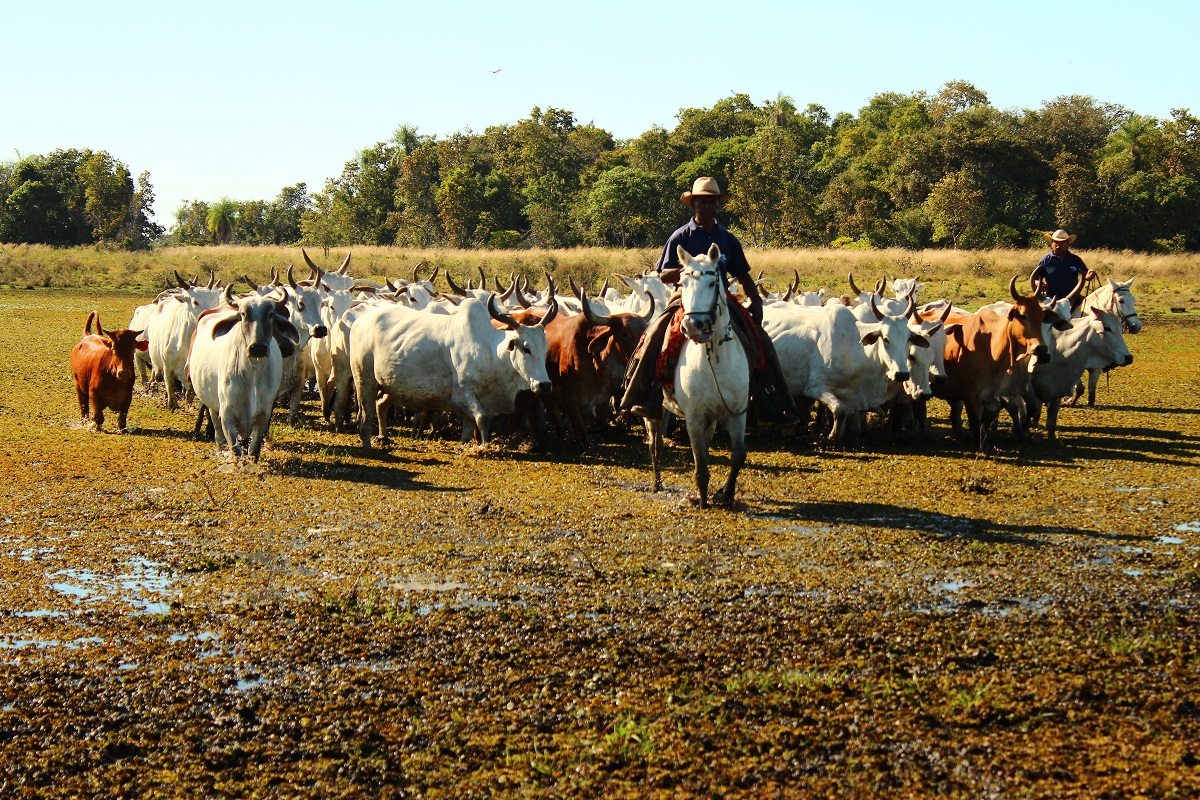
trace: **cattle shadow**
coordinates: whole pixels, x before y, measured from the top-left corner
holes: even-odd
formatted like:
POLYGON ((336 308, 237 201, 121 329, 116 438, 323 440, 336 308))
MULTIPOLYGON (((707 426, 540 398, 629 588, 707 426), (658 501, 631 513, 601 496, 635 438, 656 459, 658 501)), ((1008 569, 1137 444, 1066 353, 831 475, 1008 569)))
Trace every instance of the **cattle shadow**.
POLYGON ((910 531, 937 541, 968 539, 984 542, 1014 544, 1034 548, 1044 547, 1053 544, 1037 537, 1049 535, 1064 535, 1117 542, 1144 541, 1147 537, 1136 534, 1117 534, 1070 526, 1007 523, 978 517, 957 516, 882 503, 864 502, 803 502, 755 501, 753 508, 747 503, 746 516, 775 518, 798 522, 821 523, 833 526, 853 526, 881 529, 910 531))
POLYGON ((418 479, 415 472, 401 468, 397 465, 404 463, 401 459, 382 454, 375 460, 385 462, 378 465, 369 465, 315 461, 292 455, 282 455, 276 450, 272 460, 273 469, 280 474, 292 477, 366 485, 403 491, 460 492, 469 491, 460 487, 448 487, 418 479))
MULTIPOLYGON (((1098 411, 1111 411, 1118 412, 1180 414, 1200 414, 1200 408, 1175 408, 1120 405, 1105 405, 1094 407, 1098 411)), ((1080 406, 1080 410, 1086 410, 1086 407, 1080 406)))

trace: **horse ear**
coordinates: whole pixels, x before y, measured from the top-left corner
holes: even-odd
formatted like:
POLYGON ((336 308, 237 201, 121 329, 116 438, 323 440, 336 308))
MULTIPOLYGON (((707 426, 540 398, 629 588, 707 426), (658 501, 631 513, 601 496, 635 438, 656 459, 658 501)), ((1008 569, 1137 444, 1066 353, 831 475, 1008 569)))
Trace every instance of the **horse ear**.
POLYGON ((716 243, 714 243, 709 247, 708 256, 711 262, 715 264, 719 261, 721 253, 720 249, 716 243))
POLYGON ((690 256, 681 245, 677 245, 677 252, 676 254, 678 263, 681 268, 685 268, 690 260, 690 256))

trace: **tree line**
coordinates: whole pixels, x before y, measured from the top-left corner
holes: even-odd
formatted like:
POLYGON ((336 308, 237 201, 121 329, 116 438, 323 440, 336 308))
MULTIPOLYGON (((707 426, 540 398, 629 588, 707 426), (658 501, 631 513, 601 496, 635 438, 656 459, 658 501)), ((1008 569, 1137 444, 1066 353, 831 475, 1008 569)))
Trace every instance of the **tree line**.
MULTIPOLYGON (((1018 248, 1041 243, 1041 232, 1063 227, 1081 235, 1087 246, 1162 252, 1200 250, 1200 121, 1185 109, 1173 109, 1170 119, 1151 118, 1088 96, 1061 96, 1035 109, 998 109, 971 83, 953 80, 935 93, 880 93, 858 112, 831 115, 818 104, 799 109, 788 96, 756 104, 746 94, 734 94, 707 108, 682 108, 672 130, 656 126, 631 140, 620 140, 592 123, 581 124, 570 110, 534 108, 526 120, 438 137, 404 124, 391 137, 361 151, 316 193, 302 183, 284 188, 273 201, 191 201, 178 209, 167 243, 239 242, 248 244, 375 245, 478 247, 656 246, 688 216, 677 199, 697 176, 712 175, 732 194, 720 218, 750 246, 1018 248)), ((19 164, 0 173, 0 238, 42 233, 24 221, 37 203, 19 164)))

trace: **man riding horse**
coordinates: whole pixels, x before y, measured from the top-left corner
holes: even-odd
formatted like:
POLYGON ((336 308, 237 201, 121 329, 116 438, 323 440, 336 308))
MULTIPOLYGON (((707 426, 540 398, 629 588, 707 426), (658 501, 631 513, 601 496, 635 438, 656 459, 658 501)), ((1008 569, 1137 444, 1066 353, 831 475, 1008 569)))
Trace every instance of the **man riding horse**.
MULTIPOLYGON (((741 245, 735 236, 715 220, 718 205, 728 198, 713 177, 701 177, 695 181, 690 191, 682 192, 681 201, 693 209, 693 217, 669 237, 657 266, 659 277, 667 285, 677 285, 681 268, 677 261, 677 246, 694 255, 704 253, 715 243, 721 252, 719 265, 723 274, 737 279, 749 301, 749 309, 744 308, 730 296, 728 301, 734 325, 749 354, 752 367, 751 386, 752 397, 750 413, 761 424, 792 425, 799 421, 798 412, 788 390, 773 346, 762 328, 762 302, 741 245)), ((656 418, 662 415, 662 383, 664 375, 674 367, 661 357, 680 304, 678 290, 661 314, 653 320, 640 341, 627 373, 626 390, 619 407, 641 417, 656 418)))

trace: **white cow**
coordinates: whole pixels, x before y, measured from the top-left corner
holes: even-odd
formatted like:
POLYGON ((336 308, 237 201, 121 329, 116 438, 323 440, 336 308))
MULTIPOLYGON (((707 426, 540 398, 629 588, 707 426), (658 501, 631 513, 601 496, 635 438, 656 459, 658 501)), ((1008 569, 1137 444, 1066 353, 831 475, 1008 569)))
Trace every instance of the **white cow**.
POLYGON ((217 452, 228 446, 236 457, 242 457, 244 445, 248 445, 248 455, 256 461, 259 456, 282 373, 283 351, 293 351, 299 333, 286 317, 286 305, 274 296, 262 297, 252 294, 235 301, 229 288, 224 294, 225 306, 203 315, 198 324, 187 362, 187 369, 200 402, 208 409, 215 426, 217 452))
POLYGON ((514 412, 516 393, 527 388, 537 394, 548 394, 552 387, 546 368, 547 344, 544 327, 557 315, 558 305, 554 303, 538 325, 524 326, 496 309, 494 296, 485 304, 473 299, 464 300, 455 314, 446 316, 420 313, 397 305, 375 307, 356 320, 350 331, 351 368, 360 409, 360 435, 364 448, 371 447, 371 433, 377 422, 380 439, 386 443, 386 413, 390 405, 455 412, 463 421, 463 442, 467 442, 477 428, 482 443, 487 443, 491 418, 514 412))
POLYGON ((1078 382, 1085 369, 1104 370, 1131 364, 1133 359, 1122 334, 1120 320, 1112 313, 1093 307, 1081 318, 1072 319, 1068 330, 1060 331, 1048 325, 1044 329, 1046 341, 1051 357, 1048 363, 1038 363, 1032 374, 1030 393, 1025 397, 1029 423, 1036 424, 1040 415, 1041 404, 1046 404, 1046 436, 1052 440, 1056 438, 1057 417, 1062 400, 1078 382))
POLYGON ((166 388, 167 408, 173 411, 178 407, 178 396, 174 382, 179 381, 186 394, 190 394, 191 387, 188 381, 186 367, 188 351, 197 321, 203 312, 217 306, 221 301, 221 293, 216 289, 194 286, 184 281, 176 272, 176 277, 180 284, 179 290, 157 304, 157 312, 150 318, 144 331, 145 336, 149 343, 148 350, 153 368, 154 378, 163 381, 166 388))
POLYGON ((908 366, 910 344, 928 347, 928 338, 908 328, 908 314, 890 315, 880 312, 872 296, 868 301, 876 321, 871 323, 859 322, 851 309, 840 305, 812 309, 775 305, 764 308, 763 326, 775 346, 789 389, 798 400, 817 400, 832 412, 834 423, 829 439, 840 442, 847 434, 847 427, 856 428, 859 413, 882 406, 888 398, 888 381, 907 383, 911 377, 908 366))

